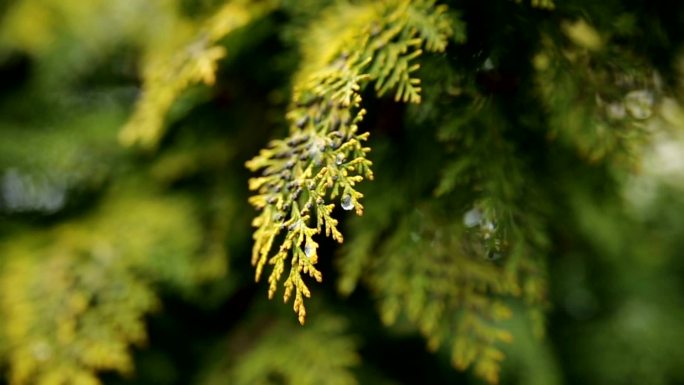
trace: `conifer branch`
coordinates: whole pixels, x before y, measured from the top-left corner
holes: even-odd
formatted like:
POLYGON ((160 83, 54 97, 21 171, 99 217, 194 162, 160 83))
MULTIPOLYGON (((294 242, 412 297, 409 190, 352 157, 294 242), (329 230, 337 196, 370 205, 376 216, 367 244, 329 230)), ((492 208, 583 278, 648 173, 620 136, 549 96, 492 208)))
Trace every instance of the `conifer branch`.
POLYGON ((288 319, 280 317, 273 318, 272 313, 265 317, 248 316, 249 322, 240 327, 224 342, 220 343, 221 358, 218 365, 213 360, 209 365, 212 369, 199 384, 207 385, 226 383, 237 385, 270 384, 275 376, 279 383, 286 385, 357 385, 356 373, 352 369, 360 363, 356 338, 348 333, 346 318, 324 312, 317 317, 315 322, 305 328, 298 327, 288 319), (226 354, 226 346, 237 354, 226 354))
POLYGON ((477 375, 492 383, 497 383, 500 364, 504 357, 498 343, 511 341, 511 334, 496 323, 511 317, 511 310, 498 298, 515 294, 518 289, 514 278, 506 274, 504 266, 491 263, 480 257, 469 253, 469 245, 462 226, 457 222, 444 222, 436 212, 436 207, 422 206, 404 218, 372 264, 369 283, 379 300, 381 318, 386 325, 394 324, 399 317, 406 317, 425 337, 431 351, 445 344, 450 350, 453 365, 461 371, 473 366, 477 375))
MULTIPOLYGON (((451 351, 452 365, 461 370, 472 369, 476 375, 491 383, 497 383, 504 355, 500 345, 511 341, 511 334, 501 322, 512 315, 504 299, 518 298, 527 305, 537 334, 543 332, 543 313, 546 302, 545 270, 540 258, 546 249, 545 225, 539 218, 538 207, 529 207, 527 200, 537 192, 528 182, 525 163, 520 160, 513 143, 504 136, 508 125, 493 103, 476 94, 475 98, 462 109, 455 108, 456 102, 452 101, 453 114, 440 115, 433 124, 438 126, 438 139, 454 151, 449 155, 435 193, 439 197, 417 203, 413 197, 387 198, 377 191, 386 191, 390 186, 376 186, 376 194, 369 192, 372 208, 365 224, 353 222, 352 235, 362 241, 344 248, 343 258, 339 264, 342 274, 340 290, 347 295, 361 278, 377 296, 382 321, 389 326, 405 318, 426 338, 429 348, 434 350, 444 346, 451 351), (407 205, 415 208, 408 212, 404 211, 407 205)), ((416 154, 417 159, 408 159, 409 163, 418 163, 422 154, 416 154)), ((406 194, 395 184, 394 189, 406 194)))
POLYGON ((2 337, 7 343, 6 355, 11 383, 16 385, 43 384, 101 384, 96 372, 115 371, 126 375, 134 370, 130 347, 144 345, 148 339, 143 317, 159 308, 160 302, 153 285, 159 281, 179 287, 193 284, 193 267, 199 271, 197 260, 190 260, 200 243, 199 232, 186 201, 162 196, 144 197, 135 194, 135 198, 125 197, 107 198, 102 207, 90 216, 69 221, 48 229, 37 229, 0 244, 0 250, 4 258, 0 279, 0 312, 3 316, 2 337), (162 264, 158 259, 161 255, 165 259, 162 264))
POLYGON ((184 43, 178 49, 156 52, 153 48, 145 59, 143 86, 142 94, 135 107, 135 111, 118 136, 121 143, 128 146, 139 145, 144 148, 155 148, 165 129, 165 119, 172 105, 185 89, 193 85, 201 83, 210 86, 214 84, 218 62, 226 56, 226 49, 219 43, 224 37, 262 15, 274 7, 275 1, 266 1, 252 4, 245 0, 236 0, 227 3, 206 20, 201 23, 193 37, 184 43))
POLYGON ((363 213, 362 195, 355 186, 365 179, 372 179, 371 162, 366 155, 371 150, 363 145, 369 133, 359 133, 359 125, 366 112, 362 106, 361 89, 373 81, 379 95, 395 90, 395 100, 414 103, 420 102, 419 80, 412 76, 419 66, 413 63, 424 47, 431 51, 443 51, 452 32, 444 7, 435 5, 434 1, 393 1, 368 2, 357 5, 341 3, 333 7, 319 20, 311 26, 303 46, 303 65, 295 80, 292 105, 287 115, 290 125, 289 138, 273 141, 246 165, 249 169, 262 174, 251 179, 248 187, 255 192, 249 202, 261 212, 252 223, 255 228, 252 263, 256 268, 256 281, 260 278, 266 263, 274 266, 269 278, 269 298, 275 294, 277 285, 289 261, 290 271, 284 283, 286 301, 295 293, 294 310, 302 324, 305 319, 304 299, 311 295, 301 276, 302 272, 319 281, 323 275, 313 267, 318 261, 317 244, 312 238, 325 230, 325 235, 339 242, 344 239, 332 214, 336 198, 344 211, 354 210, 358 216, 363 213), (278 250, 271 256, 274 245, 278 250))
POLYGON ((563 30, 568 39, 567 43, 554 42, 549 36, 542 36, 542 48, 533 59, 540 99, 549 114, 549 136, 576 148, 580 156, 593 163, 607 158, 613 166, 625 169, 638 169, 644 145, 651 135, 649 124, 657 116, 658 106, 662 97, 661 81, 656 71, 630 52, 614 45, 605 46, 605 36, 601 36, 592 26, 581 20, 563 23, 563 30))

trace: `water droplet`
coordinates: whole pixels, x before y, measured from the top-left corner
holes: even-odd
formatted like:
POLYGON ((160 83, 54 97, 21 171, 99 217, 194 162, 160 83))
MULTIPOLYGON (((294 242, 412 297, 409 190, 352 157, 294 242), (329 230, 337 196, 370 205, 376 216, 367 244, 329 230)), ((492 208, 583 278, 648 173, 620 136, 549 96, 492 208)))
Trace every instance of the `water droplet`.
POLYGON ((307 258, 311 258, 314 253, 315 253, 315 248, 312 243, 312 242, 307 241, 304 248, 304 252, 307 258))
POLYGON ((482 219, 482 213, 480 209, 476 207, 475 207, 465 213, 463 217, 463 222, 465 226, 470 228, 480 224, 480 223, 482 219))
POLYGON ((491 232, 492 231, 496 228, 495 227, 494 223, 490 221, 487 221, 481 225, 483 230, 491 232))
POLYGON ((309 157, 313 159, 315 161, 320 161, 320 159, 321 151, 325 150, 325 143, 322 139, 318 138, 314 138, 310 144, 308 148, 308 153, 309 157))
POLYGON ((636 90, 628 93, 625 97, 624 105, 626 109, 631 116, 636 119, 643 120, 649 118, 652 114, 652 107, 654 103, 654 96, 652 92, 647 90, 636 90))
POLYGON ((482 222, 480 226, 482 234, 483 239, 487 240, 491 238, 491 237, 494 233, 496 227, 494 223, 489 220, 484 221, 486 222, 482 222))
POLYGON ((620 120, 624 118, 626 116, 626 112, 625 107, 622 102, 614 102, 606 105, 606 112, 609 118, 616 120, 620 120))
POLYGON ((341 153, 338 153, 336 156, 336 163, 337 165, 341 165, 344 161, 345 159, 345 155, 341 153))
POLYGON ((494 69, 494 64, 491 58, 489 56, 484 62, 481 67, 481 70, 486 71, 490 71, 494 69))
POLYGON ((347 194, 343 196, 341 200, 341 206, 344 210, 349 211, 353 209, 354 207, 354 205, 352 201, 352 197, 349 195, 347 194))

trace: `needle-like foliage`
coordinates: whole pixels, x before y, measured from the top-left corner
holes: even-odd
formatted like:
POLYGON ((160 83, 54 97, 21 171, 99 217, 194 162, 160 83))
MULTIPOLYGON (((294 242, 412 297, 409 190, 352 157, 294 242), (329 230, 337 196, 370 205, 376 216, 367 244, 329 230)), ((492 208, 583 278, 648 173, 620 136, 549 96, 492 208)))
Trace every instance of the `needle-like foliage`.
POLYGON ((126 145, 136 144, 146 148, 155 148, 164 132, 165 121, 168 111, 184 90, 193 85, 201 83, 211 86, 215 81, 218 61, 226 55, 226 50, 220 43, 221 39, 263 14, 274 6, 272 1, 266 1, 251 5, 246 1, 233 1, 227 3, 208 18, 195 24, 178 22, 176 28, 188 30, 190 37, 179 42, 159 44, 152 47, 145 58, 143 73, 144 79, 141 98, 137 103, 135 111, 127 124, 120 133, 120 141, 126 145))
POLYGON ((655 1, 519 0, 0 0, 0 383, 9 385, 192 384, 334 385, 416 383, 489 383, 543 385, 637 383, 663 385, 684 382, 682 259, 684 224, 684 58, 684 3, 655 1), (283 298, 289 306, 272 305, 253 279, 264 281, 269 298, 283 298), (336 285, 317 285, 324 277, 336 285))
POLYGON ((192 282, 202 282, 201 263, 189 259, 199 248, 200 238, 197 225, 192 229, 191 208, 185 200, 154 197, 132 199, 119 189, 93 216, 63 224, 51 230, 3 243, 0 249, 5 262, 0 277, 0 311, 3 316, 3 336, 6 340, 12 384, 65 384, 94 385, 101 384, 96 372, 106 370, 129 374, 133 371, 131 345, 142 346, 148 341, 143 317, 160 307, 154 284, 163 283, 184 289, 192 282))
POLYGON ((371 162, 366 156, 370 149, 363 146, 369 133, 359 133, 359 125, 366 112, 362 107, 361 89, 372 82, 378 95, 394 90, 396 101, 420 103, 420 81, 412 75, 420 67, 415 61, 425 47, 428 51, 443 51, 453 30, 445 8, 430 1, 398 1, 367 2, 356 5, 341 3, 332 7, 308 29, 309 37, 303 40, 303 65, 296 77, 291 107, 288 112, 289 136, 285 139, 274 140, 256 157, 247 163, 248 168, 262 175, 250 179, 249 188, 257 193, 249 200, 260 212, 253 222, 255 228, 252 261, 256 268, 256 280, 260 278, 266 264, 274 265, 269 277, 269 299, 275 295, 281 276, 289 269, 284 283, 286 303, 294 292, 293 307, 303 325, 306 314, 303 299, 311 294, 302 277, 302 272, 320 282, 323 274, 315 267, 318 260, 318 244, 313 237, 321 232, 339 242, 344 241, 333 213, 336 197, 342 209, 363 214, 362 195, 355 186, 364 179, 372 179, 371 162))

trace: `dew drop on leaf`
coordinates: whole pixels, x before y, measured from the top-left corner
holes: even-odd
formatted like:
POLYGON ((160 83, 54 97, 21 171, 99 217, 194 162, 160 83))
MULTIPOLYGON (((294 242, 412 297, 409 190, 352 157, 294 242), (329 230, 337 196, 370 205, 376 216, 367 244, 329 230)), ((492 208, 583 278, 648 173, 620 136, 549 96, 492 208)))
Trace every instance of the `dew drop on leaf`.
POLYGON ((354 207, 354 203, 353 205, 352 199, 350 195, 347 194, 343 196, 341 200, 341 206, 344 210, 349 211, 353 209, 354 207))
POLYGON ((305 254, 307 258, 311 258, 315 251, 315 249, 311 242, 306 242, 304 249, 304 254, 305 254))
POLYGON ((482 213, 480 209, 476 207, 475 207, 465 213, 463 217, 463 222, 466 227, 473 227, 481 223, 482 217, 482 213))
POLYGON ((488 232, 493 232, 495 229, 495 225, 492 221, 486 220, 488 221, 483 222, 481 228, 482 226, 482 230, 488 232))
POLYGON ((336 163, 337 165, 341 165, 344 161, 345 159, 345 155, 341 153, 338 153, 336 157, 336 163))
POLYGON ((654 102, 654 97, 653 93, 647 90, 636 90, 628 93, 625 97, 624 105, 627 111, 633 118, 641 120, 649 118, 652 114, 652 109, 654 102))

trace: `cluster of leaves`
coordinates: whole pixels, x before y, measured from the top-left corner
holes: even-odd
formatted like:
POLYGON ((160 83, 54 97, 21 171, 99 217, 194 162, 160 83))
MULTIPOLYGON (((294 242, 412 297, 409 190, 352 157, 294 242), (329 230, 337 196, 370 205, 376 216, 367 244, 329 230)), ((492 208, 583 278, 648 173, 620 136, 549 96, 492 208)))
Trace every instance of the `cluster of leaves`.
POLYGON ((510 311, 496 295, 514 294, 517 288, 507 277, 503 268, 467 255, 460 224, 434 222, 438 217, 429 209, 417 208, 414 213, 397 226, 397 230, 382 246, 370 270, 369 285, 377 292, 383 322, 388 325, 394 324, 400 315, 404 315, 428 339, 428 347, 434 351, 445 342, 450 346, 453 365, 463 370, 474 364, 476 374, 492 382, 497 380, 498 366, 504 355, 496 346, 498 342, 510 342, 512 336, 507 331, 496 327, 494 323, 510 318, 510 311), (430 252, 424 253, 427 248, 430 252))
MULTIPOLYGON (((181 95, 175 77, 188 75, 194 83, 198 72, 207 77, 215 68, 207 68, 206 54, 223 50, 217 41, 272 6, 263 1, 253 6, 237 1, 214 10, 211 17, 192 19, 181 11, 177 1, 73 2, 27 0, 15 2, 2 9, 0 28, 0 58, 26 55, 36 68, 19 97, 0 99, 2 136, 13 140, 0 140, 0 209, 3 215, 0 269, 0 319, 0 359, 11 384, 100 384, 99 372, 117 372, 129 378, 135 371, 131 349, 147 344, 146 317, 160 308, 159 294, 164 288, 182 297, 197 299, 197 289, 226 275, 227 265, 225 245, 230 219, 226 202, 234 198, 219 181, 214 184, 222 199, 216 199, 214 190, 202 210, 193 205, 193 197, 165 194, 157 189, 198 171, 186 165, 194 163, 222 168, 226 158, 225 143, 213 142, 199 153, 172 149, 150 167, 137 167, 133 174, 124 152, 116 143, 116 134, 126 122, 124 105, 130 103, 133 89, 120 80, 130 70, 126 55, 112 70, 105 61, 114 52, 127 54, 129 46, 142 51, 143 65, 170 61, 183 62, 176 73, 168 73, 167 84, 156 83, 145 95, 171 95, 171 101, 181 95), (100 78, 84 87, 79 81, 100 74, 96 71, 114 71, 115 84, 102 84, 100 78), (211 40, 207 50, 178 50, 194 36, 196 40, 211 40), (46 224, 18 224, 28 218, 44 220, 46 224), (145 178, 144 187, 130 179, 145 178), (35 114, 36 109, 43 109, 45 114, 35 114)), ((138 126, 132 129, 149 139, 145 145, 152 148, 158 140, 145 133, 161 129, 168 105, 153 108, 159 127, 138 126)), ((154 104, 143 96, 139 105, 154 104)), ((145 69, 145 76, 157 77, 145 69)))
MULTIPOLYGON (((176 1, 168 0, 114 2, 103 0, 94 0, 85 4, 52 0, 24 0, 9 3, 2 17, 2 22, 0 26, 0 47, 4 52, 20 51, 38 59, 36 69, 38 79, 48 83, 41 85, 49 87, 52 92, 64 93, 71 83, 93 70, 93 66, 101 63, 113 51, 121 47, 122 42, 132 43, 134 47, 149 51, 166 46, 163 42, 168 41, 178 33, 188 28, 189 21, 185 20, 178 9, 176 1)), ((130 65, 124 62, 124 67, 130 65)))
MULTIPOLYGON (((670 341, 681 340, 682 300, 662 294, 682 291, 673 261, 663 250, 681 250, 681 241, 662 246, 664 236, 684 229, 675 209, 647 214, 640 225, 622 215, 616 179, 602 167, 638 168, 644 148, 665 125, 683 127, 682 111, 650 62, 624 31, 637 21, 614 12, 611 4, 588 7, 585 1, 504 0, 484 12, 503 25, 479 26, 478 1, 457 3, 474 22, 471 46, 447 46, 449 39, 463 41, 465 25, 435 0, 331 1, 203 1, 208 11, 192 15, 181 9, 198 3, 170 0, 94 1, 23 0, 0 6, 0 50, 21 50, 39 65, 28 94, 0 100, 2 136, 11 140, 0 141, 0 211, 9 216, 0 249, 0 356, 13 384, 99 384, 98 372, 133 373, 131 348, 146 344, 145 317, 161 307, 159 288, 170 286, 185 294, 225 274, 228 238, 249 238, 231 227, 231 207, 246 200, 231 193, 226 182, 243 168, 238 146, 251 154, 263 131, 239 107, 255 102, 243 93, 207 108, 246 133, 231 147, 229 130, 210 138, 193 114, 190 135, 181 127, 162 142, 175 110, 193 84, 218 85, 222 98, 235 90, 217 80, 219 69, 230 35, 276 8, 270 38, 280 33, 278 44, 296 43, 301 54, 298 70, 292 74, 286 117, 288 136, 271 142, 246 165, 253 173, 249 202, 260 212, 254 220, 252 259, 258 281, 271 264, 268 295, 273 298, 281 285, 301 324, 305 321, 306 275, 322 281, 318 265, 321 233, 340 243, 343 239, 337 208, 366 215, 348 219, 348 238, 336 262, 340 270, 339 291, 347 296, 362 282, 376 300, 382 322, 393 331, 420 332, 431 350, 450 356, 452 364, 494 384, 505 373, 504 352, 530 367, 553 368, 554 355, 533 339, 543 333, 547 298, 546 257, 552 250, 561 261, 554 271, 559 312, 584 321, 596 306, 591 285, 575 266, 595 258, 607 267, 598 276, 616 302, 599 317, 581 325, 577 347, 598 364, 571 357, 579 372, 593 366, 592 378, 611 384, 629 379, 663 384, 683 378, 677 372, 682 357, 670 341), (126 84, 123 94, 76 84, 124 45, 139 54, 142 91, 129 118, 120 106, 133 103, 137 88, 126 84), (121 144, 158 150, 148 169, 116 146, 115 130, 121 144), (502 97, 475 79, 500 80, 511 75, 497 65, 514 67, 514 85, 502 97), (369 160, 369 133, 359 127, 376 106, 382 122, 372 129, 374 164, 369 160), (381 110, 392 102, 366 100, 370 93, 411 104, 406 115, 381 110), (125 183, 118 170, 174 193, 145 191, 125 183), (499 61, 511 31, 520 32, 521 49, 499 61), (36 108, 65 110, 49 117, 35 116, 36 108), (45 215, 42 227, 22 222, 33 215, 45 215), (606 202, 596 203, 593 191, 606 191, 606 202), (615 287, 632 287, 636 293, 613 293, 615 287), (629 238, 652 226, 646 239, 629 238), (422 50, 438 53, 420 62, 422 50), (93 202, 75 193, 97 195, 93 202), (192 194, 203 206, 192 205, 192 194)), ((246 313, 226 341, 204 361, 211 363, 198 382, 209 384, 355 384, 358 343, 347 331, 349 316, 329 315, 325 305, 305 329, 286 317, 246 313)), ((285 98, 269 86, 254 95, 276 105, 285 98)), ((272 52, 266 50, 245 61, 271 62, 272 52)), ((137 81, 137 71, 123 68, 125 81, 137 81)), ((266 72, 282 70, 277 56, 266 72)), ((558 379, 540 375, 537 383, 549 384, 558 379)), ((682 201, 671 197, 665 207, 680 207, 682 201)))
POLYGON ((642 157, 640 151, 650 136, 649 124, 657 115, 658 106, 663 93, 662 81, 654 70, 625 48, 608 42, 609 36, 602 36, 583 19, 572 22, 565 21, 562 28, 566 42, 564 46, 560 46, 548 36, 542 37, 542 49, 534 58, 534 65, 537 72, 536 81, 548 114, 550 135, 576 148, 581 155, 594 163, 606 157, 613 159, 614 163, 637 165, 642 157))
MULTIPOLYGON (((318 384, 331 385, 353 385, 358 384, 350 368, 358 364, 357 341, 347 331, 347 324, 344 318, 330 314, 323 313, 305 328, 301 328, 285 319, 270 320, 264 317, 249 321, 251 326, 243 329, 240 334, 229 337, 227 341, 228 351, 234 353, 221 360, 211 364, 207 374, 198 382, 203 385, 217 385, 227 383, 239 385, 266 384, 274 383, 312 385, 318 384)), ((221 355, 225 355, 225 345, 221 343, 221 355)))
MULTIPOLYGON (((441 142, 454 149, 445 162, 440 176, 427 177, 420 184, 433 187, 437 197, 425 201, 415 197, 401 184, 379 186, 379 190, 394 188, 410 196, 391 199, 381 192, 368 195, 369 204, 373 205, 363 223, 353 222, 350 231, 356 242, 344 248, 338 265, 342 273, 339 289, 344 294, 349 294, 362 279, 376 296, 383 323, 390 325, 406 320, 427 339, 429 349, 435 350, 444 345, 449 347, 453 365, 461 370, 473 366, 477 375, 493 383, 498 381, 504 355, 500 344, 513 338, 502 322, 513 315, 508 302, 518 297, 526 308, 537 337, 543 333, 547 291, 544 257, 548 244, 546 233, 538 208, 525 201, 536 192, 525 182, 527 171, 510 142, 505 139, 507 124, 493 103, 485 101, 480 96, 463 108, 459 108, 431 123, 442 125, 437 134, 441 142), (409 211, 404 211, 407 205, 415 206, 409 211)), ((410 158, 419 167, 428 155, 419 153, 410 158)))
POLYGON ((137 145, 147 148, 154 148, 163 135, 167 114, 172 105, 189 86, 200 83, 211 86, 215 82, 217 62, 226 55, 226 49, 219 43, 223 38, 273 8, 274 2, 265 1, 254 4, 244 1, 235 1, 227 3, 213 13, 207 19, 185 27, 192 31, 189 38, 181 39, 185 34, 176 32, 173 35, 177 41, 165 42, 148 50, 143 67, 143 85, 141 99, 137 102, 135 111, 127 124, 120 133, 120 140, 125 145, 137 145))
POLYGON ((161 283, 186 290, 207 278, 194 257, 202 241, 200 227, 193 218, 190 202, 181 198, 150 196, 146 197, 115 188, 97 211, 86 217, 66 222, 48 230, 37 230, 13 238, 2 244, 3 266, 1 277, 0 313, 4 319, 2 330, 11 370, 11 381, 15 384, 100 384, 95 372, 103 370, 115 370, 125 374, 133 370, 130 346, 145 344, 146 334, 143 317, 160 306, 153 285, 161 283))
POLYGON ((536 335, 542 335, 542 312, 546 299, 546 290, 544 261, 548 246, 547 231, 543 218, 549 205, 543 201, 544 195, 534 181, 530 167, 512 140, 508 139, 511 127, 495 104, 490 101, 480 105, 479 97, 475 97, 477 107, 470 105, 463 111, 447 118, 442 127, 438 131, 439 140, 453 147, 460 153, 446 163, 435 192, 439 196, 455 198, 463 190, 471 190, 474 205, 462 216, 462 224, 467 230, 472 252, 482 259, 493 261, 503 259, 507 272, 517 287, 512 294, 521 295, 530 307, 536 326, 536 335), (497 157, 489 156, 493 151, 497 157))
POLYGON ((310 36, 302 41, 303 66, 295 78, 292 106, 288 113, 290 132, 288 138, 273 141, 256 157, 247 163, 248 169, 262 173, 250 180, 250 189, 257 192, 249 201, 261 212, 253 221, 255 228, 252 262, 256 267, 256 280, 260 279, 265 264, 275 265, 269 277, 269 298, 274 297, 279 280, 290 262, 289 273, 284 283, 284 300, 288 301, 294 290, 293 308, 302 324, 305 319, 304 297, 309 297, 311 293, 301 277, 301 272, 321 281, 323 276, 314 266, 318 260, 316 236, 325 228, 325 234, 340 242, 344 239, 337 228, 338 221, 330 215, 336 205, 330 201, 340 196, 340 208, 362 214, 361 194, 354 186, 364 179, 372 179, 371 164, 366 155, 370 149, 362 146, 369 133, 358 134, 358 125, 366 112, 361 106, 361 89, 372 81, 379 96, 394 89, 396 101, 420 103, 420 81, 411 75, 420 67, 412 62, 425 49, 435 52, 443 51, 452 32, 451 22, 445 8, 428 1, 396 1, 341 4, 331 7, 309 29, 310 36), (270 256, 275 243, 278 252, 270 256))

